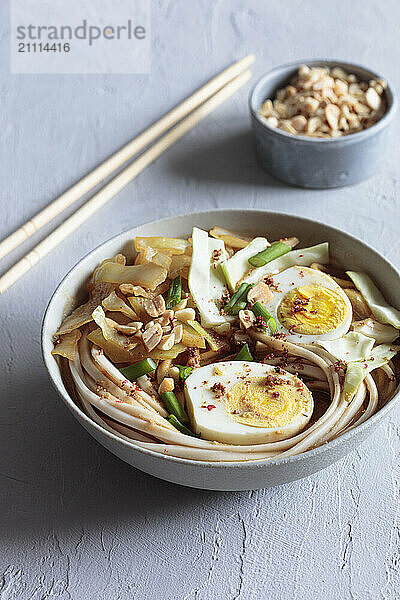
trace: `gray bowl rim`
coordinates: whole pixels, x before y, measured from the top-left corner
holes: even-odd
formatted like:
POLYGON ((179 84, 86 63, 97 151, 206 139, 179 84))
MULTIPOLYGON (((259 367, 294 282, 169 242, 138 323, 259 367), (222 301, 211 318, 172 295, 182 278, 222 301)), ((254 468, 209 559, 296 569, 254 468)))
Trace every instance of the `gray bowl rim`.
POLYGON ((274 459, 262 459, 241 462, 233 461, 200 461, 170 456, 139 447, 120 438, 104 429, 87 416, 75 403, 71 397, 59 388, 51 373, 50 360, 55 360, 51 354, 46 355, 44 348, 44 341, 47 334, 49 313, 53 302, 65 280, 91 255, 107 244, 128 233, 144 225, 159 224, 184 217, 192 217, 194 222, 197 216, 210 215, 227 212, 243 214, 243 209, 250 213, 260 213, 264 216, 272 214, 276 217, 284 219, 289 216, 312 225, 317 228, 321 226, 348 237, 353 241, 378 255, 380 259, 400 277, 400 272, 391 262, 370 245, 360 240, 354 236, 335 227, 320 221, 287 213, 260 209, 237 208, 233 209, 218 208, 211 211, 199 211, 195 213, 181 213, 171 217, 167 217, 153 221, 148 221, 127 229, 112 237, 97 246, 78 261, 65 275, 53 293, 49 301, 44 314, 41 330, 41 347, 42 357, 49 377, 53 387, 73 414, 76 413, 88 423, 89 428, 93 428, 103 435, 135 452, 143 453, 162 460, 195 466, 204 469, 242 468, 246 467, 254 470, 271 466, 303 461, 313 456, 317 456, 343 443, 363 431, 371 428, 373 424, 382 421, 393 409, 400 400, 400 387, 398 387, 392 399, 383 407, 366 421, 357 427, 343 434, 339 437, 320 446, 294 456, 274 459))
POLYGON ((311 144, 347 144, 354 143, 365 138, 372 136, 390 124, 397 110, 397 95, 387 79, 377 73, 362 65, 348 62, 325 58, 315 58, 311 59, 303 59, 279 65, 263 74, 256 82, 250 91, 248 99, 249 109, 252 117, 271 134, 290 140, 311 144), (387 109, 382 118, 369 128, 359 132, 337 138, 314 138, 307 136, 295 135, 272 127, 268 125, 258 112, 260 107, 255 107, 255 98, 256 94, 266 81, 276 73, 282 70, 294 70, 304 64, 311 66, 336 66, 341 67, 351 72, 352 69, 363 71, 370 79, 383 78, 387 83, 387 87, 385 91, 386 99, 388 103, 387 109))

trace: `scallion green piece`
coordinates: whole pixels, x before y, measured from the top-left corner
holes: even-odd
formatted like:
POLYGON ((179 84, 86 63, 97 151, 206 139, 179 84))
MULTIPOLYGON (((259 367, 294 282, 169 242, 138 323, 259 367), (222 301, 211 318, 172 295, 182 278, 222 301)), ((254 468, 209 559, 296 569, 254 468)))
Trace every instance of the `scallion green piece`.
POLYGON ((130 381, 134 381, 140 377, 149 373, 153 371, 157 368, 157 364, 150 357, 141 361, 120 369, 121 373, 130 381))
POLYGON ((233 360, 236 361, 253 361, 253 357, 250 351, 249 347, 247 343, 244 343, 241 349, 233 360))
POLYGON ((272 316, 265 308, 260 302, 255 302, 251 307, 252 312, 257 316, 255 317, 261 316, 265 322, 266 323, 267 323, 269 319, 273 318, 272 316))
POLYGON ((253 256, 248 259, 249 264, 255 267, 259 267, 263 266, 269 262, 291 251, 291 247, 289 245, 282 242, 276 242, 272 244, 272 245, 253 256))
POLYGON ((182 277, 178 276, 172 280, 168 292, 166 304, 166 308, 169 309, 174 308, 172 307, 176 305, 181 301, 182 293, 182 285, 181 278, 182 277))
POLYGON ((275 333, 277 329, 277 325, 275 320, 269 312, 265 308, 260 302, 257 302, 250 307, 252 311, 256 317, 261 317, 265 323, 266 326, 268 326, 272 333, 275 333))
POLYGON ((190 421, 186 412, 179 402, 174 393, 175 392, 165 392, 160 394, 160 398, 164 404, 168 412, 173 414, 181 422, 186 424, 190 422, 190 421))
POLYGON ((228 303, 223 307, 224 311, 228 314, 238 314, 230 312, 236 304, 243 301, 247 299, 247 294, 251 286, 250 284, 246 283, 242 283, 239 287, 237 291, 233 294, 228 303))
POLYGON ((170 414, 167 418, 168 422, 174 426, 174 427, 182 433, 195 437, 199 437, 199 436, 195 434, 183 424, 182 423, 174 414, 170 414))
POLYGON ((271 333, 275 334, 277 330, 277 325, 276 320, 272 317, 271 317, 268 322, 267 324, 271 332, 271 333))
POLYGON ((242 310, 246 309, 247 303, 245 302, 237 302, 236 304, 227 310, 226 309, 224 306, 225 313, 226 312, 230 315, 236 315, 238 314, 240 310, 242 310))
POLYGON ((179 375, 180 379, 185 380, 186 380, 193 371, 193 368, 191 367, 178 365, 174 365, 179 369, 179 375))

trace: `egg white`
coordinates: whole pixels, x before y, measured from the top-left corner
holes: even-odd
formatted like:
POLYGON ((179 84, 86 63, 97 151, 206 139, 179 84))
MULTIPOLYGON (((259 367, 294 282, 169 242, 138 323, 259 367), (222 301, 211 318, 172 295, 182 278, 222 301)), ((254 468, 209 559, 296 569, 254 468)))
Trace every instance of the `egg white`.
MULTIPOLYGON (((236 384, 246 379, 256 378, 272 373, 276 374, 274 366, 260 363, 244 361, 234 361, 211 364, 197 369, 185 380, 185 394, 187 410, 190 416, 193 429, 205 439, 223 443, 244 445, 275 441, 291 437, 303 429, 311 418, 314 406, 311 391, 307 400, 306 407, 293 421, 283 427, 259 427, 236 422, 227 412, 224 397, 217 398, 214 392, 210 388, 216 383, 222 383, 227 393, 236 384), (209 410, 206 406, 213 407, 209 410)), ((293 382, 299 382, 294 375, 281 370, 279 374, 279 378, 293 382)))
POLYGON ((270 277, 274 285, 270 288, 273 295, 270 301, 265 303, 265 307, 274 318, 277 325, 277 332, 284 334, 287 341, 302 344, 312 344, 320 341, 336 339, 347 333, 350 327, 352 320, 352 309, 351 304, 347 296, 339 285, 328 275, 320 271, 306 267, 301 267, 295 266, 270 277), (290 292, 302 286, 318 286, 335 291, 343 300, 346 306, 346 313, 344 319, 337 327, 326 333, 308 335, 291 332, 279 321, 278 314, 278 308, 284 297, 290 292))

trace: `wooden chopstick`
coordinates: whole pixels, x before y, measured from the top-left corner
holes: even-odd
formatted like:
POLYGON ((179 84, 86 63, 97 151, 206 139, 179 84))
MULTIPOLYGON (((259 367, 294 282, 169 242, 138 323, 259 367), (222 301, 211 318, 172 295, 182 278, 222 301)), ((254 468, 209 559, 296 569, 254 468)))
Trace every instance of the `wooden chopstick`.
POLYGON ((254 55, 250 54, 230 66, 209 81, 181 103, 103 162, 53 201, 45 208, 34 216, 0 243, 0 260, 10 252, 67 208, 92 189, 126 162, 187 115, 239 74, 247 69, 254 61, 254 55))
POLYGON ((80 208, 60 225, 46 238, 20 260, 0 278, 0 295, 13 284, 92 215, 109 200, 113 197, 129 183, 154 160, 232 95, 250 79, 251 71, 246 71, 232 80, 223 87, 164 135, 147 150, 118 174, 100 190, 96 193, 80 208))

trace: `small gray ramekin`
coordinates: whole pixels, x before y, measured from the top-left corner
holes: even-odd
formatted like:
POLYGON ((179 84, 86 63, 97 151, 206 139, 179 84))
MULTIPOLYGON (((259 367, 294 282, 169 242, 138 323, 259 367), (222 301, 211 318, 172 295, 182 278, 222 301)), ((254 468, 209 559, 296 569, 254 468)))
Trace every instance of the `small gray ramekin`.
POLYGON ((306 188, 332 188, 355 184, 373 175, 383 165, 389 146, 390 125, 397 108, 397 98, 389 83, 385 91, 387 107, 385 114, 378 122, 366 130, 338 138, 314 138, 293 135, 269 126, 258 112, 263 102, 268 98, 274 98, 275 93, 279 88, 284 87, 297 72, 298 68, 303 64, 310 66, 342 67, 346 72, 353 73, 361 80, 366 81, 383 77, 361 66, 339 61, 318 59, 319 60, 301 60, 275 68, 262 76, 250 93, 249 104, 252 122, 256 140, 256 150, 259 161, 265 170, 274 177, 289 184, 306 188))

